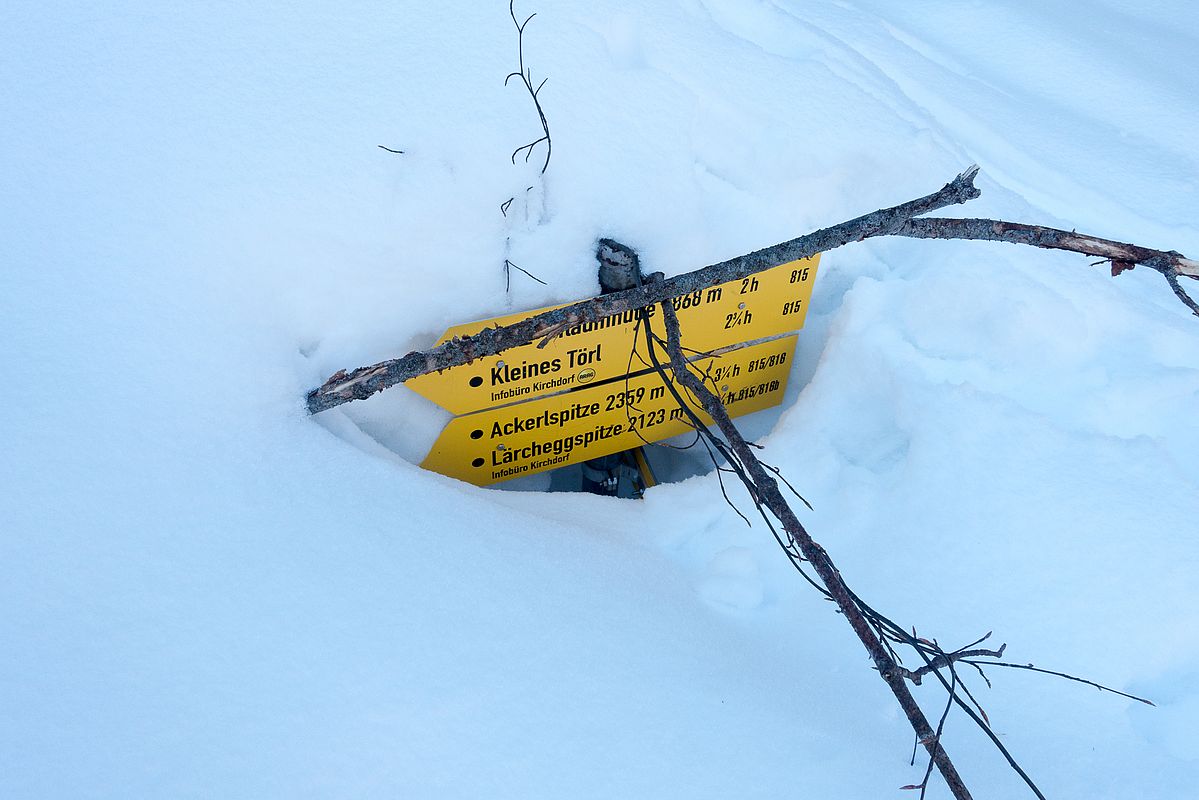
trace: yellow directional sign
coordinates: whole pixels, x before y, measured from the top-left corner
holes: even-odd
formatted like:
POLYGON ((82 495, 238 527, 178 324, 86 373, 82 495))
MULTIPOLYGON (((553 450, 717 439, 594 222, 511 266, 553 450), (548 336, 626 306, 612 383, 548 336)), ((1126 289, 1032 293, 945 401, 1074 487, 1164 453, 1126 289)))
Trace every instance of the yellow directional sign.
MULTIPOLYGON (((561 467, 685 433, 691 429, 683 412, 656 370, 621 380, 576 390, 566 395, 542 398, 454 418, 445 428, 421 466, 480 486, 561 467)), ((782 399, 795 350, 795 335, 738 348, 715 357, 693 362, 690 368, 708 382, 734 417, 777 405, 782 399)), ((712 421, 685 392, 679 392, 706 425, 712 421)))
MULTIPOLYGON (((573 389, 615 378, 644 367, 644 355, 631 354, 635 346, 644 351, 643 337, 636 336, 637 314, 631 311, 568 329, 540 349, 533 343, 438 373, 432 373, 408 380, 405 385, 456 415, 573 389)), ((820 254, 812 258, 788 263, 754 275, 672 299, 679 316, 683 346, 703 353, 740 342, 765 338, 802 328, 806 314, 820 254)), ((561 305, 451 327, 437 343, 476 333, 485 328, 513 324, 561 305)), ((656 306, 649 309, 659 336, 664 333, 656 314, 656 306)))

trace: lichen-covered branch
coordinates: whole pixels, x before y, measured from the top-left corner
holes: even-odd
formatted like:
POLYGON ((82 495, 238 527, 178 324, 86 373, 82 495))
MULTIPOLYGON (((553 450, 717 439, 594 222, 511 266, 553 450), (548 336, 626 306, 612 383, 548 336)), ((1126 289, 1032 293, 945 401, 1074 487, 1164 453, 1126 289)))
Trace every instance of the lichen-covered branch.
POLYGON ((805 258, 863 239, 893 233, 911 218, 979 197, 979 192, 973 182, 979 169, 974 165, 937 191, 924 197, 853 219, 773 246, 674 277, 659 283, 647 284, 552 310, 503 328, 488 329, 472 336, 448 342, 427 351, 413 351, 402 357, 351 371, 340 370, 307 396, 308 411, 315 414, 353 400, 364 398, 419 375, 450 368, 558 333, 566 328, 659 303, 664 300, 733 280, 737 280, 784 263, 805 258))
POLYGON ((1076 252, 1110 262, 1113 277, 1140 264, 1160 272, 1175 294, 1195 315, 1199 317, 1199 306, 1181 287, 1178 278, 1183 277, 1199 280, 1199 263, 1174 251, 1161 251, 1069 231, 1040 226, 987 219, 959 219, 924 218, 908 220, 894 235, 930 239, 962 239, 1003 242, 1076 252))
POLYGON ((1199 306, 1180 285, 1179 278, 1199 279, 1199 262, 1172 251, 1161 251, 1058 229, 987 219, 916 218, 978 197, 980 193, 973 183, 979 169, 974 165, 933 194, 801 236, 791 240, 659 282, 574 303, 506 327, 489 329, 424 351, 413 351, 402 357, 349 371, 341 370, 307 395, 308 412, 315 414, 353 400, 362 399, 417 376, 456 366, 554 335, 567 328, 640 308, 725 282, 738 280, 787 262, 805 258, 875 236, 899 235, 917 238, 998 241, 1076 252, 1111 262, 1113 275, 1142 264, 1161 273, 1178 299, 1199 317, 1199 306))

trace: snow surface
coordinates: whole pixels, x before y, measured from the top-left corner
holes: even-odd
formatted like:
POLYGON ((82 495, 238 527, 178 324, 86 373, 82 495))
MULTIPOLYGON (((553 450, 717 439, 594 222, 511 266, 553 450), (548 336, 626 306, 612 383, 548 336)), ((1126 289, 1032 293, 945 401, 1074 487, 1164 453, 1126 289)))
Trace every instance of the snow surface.
MULTIPOLYGON (((539 135, 529 98, 502 79, 515 65, 515 34, 503 3, 34 4, 0 5, 0 316, 10 401, 0 433, 0 796, 5 798, 264 797, 901 797, 923 768, 909 766, 910 731, 842 620, 797 579, 760 523, 748 529, 723 502, 712 474, 657 488, 642 502, 475 488, 413 467, 445 416, 403 388, 312 420, 301 398, 330 373, 426 346, 446 325, 593 294, 595 238, 610 235, 638 248, 647 267, 675 274, 931 191, 975 161, 984 197, 954 212, 1053 224, 1154 247, 1198 254, 1199 16, 1190 3, 708 0, 531 4, 525 53, 553 131, 553 161, 510 164, 510 151, 539 135), (505 256, 550 283, 503 278, 505 256)), ((826 254, 784 409, 746 423, 816 510, 803 518, 861 595, 896 619, 955 647, 993 629, 1013 660, 1068 671, 1155 699, 1156 709, 1049 677, 992 669, 994 688, 976 687, 998 734, 1051 798, 1191 797, 1199 771, 1199 423, 1199 325, 1148 269, 1111 278, 1083 258, 997 244, 874 240, 826 254)), ((983 737, 954 716, 945 743, 979 798, 1028 795, 983 737)), ((935 715, 942 698, 928 686, 918 696, 935 715)))

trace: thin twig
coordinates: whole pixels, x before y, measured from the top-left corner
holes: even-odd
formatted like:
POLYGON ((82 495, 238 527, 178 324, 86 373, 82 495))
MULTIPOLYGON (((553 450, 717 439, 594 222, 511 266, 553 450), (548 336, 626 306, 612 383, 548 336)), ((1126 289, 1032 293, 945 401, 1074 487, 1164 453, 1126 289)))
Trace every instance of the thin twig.
MULTIPOLYGON (((647 354, 654 368, 663 379, 664 384, 678 406, 688 418, 690 424, 700 436, 714 465, 716 465, 718 482, 725 501, 747 525, 751 526, 749 520, 731 500, 727 494, 721 474, 724 470, 720 468, 713 451, 719 452, 732 465, 732 459, 725 445, 709 432, 707 427, 694 412, 691 405, 682 398, 675 384, 679 374, 672 367, 675 379, 668 379, 664 368, 657 357, 654 346, 655 338, 648 313, 645 309, 641 309, 638 314, 639 324, 644 325, 645 339, 647 347, 647 354)), ((660 274, 654 274, 651 279, 660 278, 660 274)))
MULTIPOLYGON (((1095 682, 1065 673, 1036 667, 1030 663, 1026 665, 1004 662, 993 661, 983 662, 988 667, 993 666, 1031 671, 1055 676, 1092 686, 1100 690, 1109 692, 1152 706, 1157 707, 1155 703, 1148 699, 1126 693, 1095 682)), ((978 666, 978 662, 963 659, 963 663, 978 666)))
MULTIPOLYGON (((953 706, 954 691, 958 683, 956 674, 954 674, 949 694, 944 708, 938 722, 934 737, 938 743, 941 739, 948 716, 953 706)), ((920 800, 924 800, 927 791, 929 779, 934 767, 934 760, 930 757, 924 774, 921 783, 915 786, 900 787, 904 789, 914 789, 918 788, 920 792, 919 796, 920 800)))
POLYGON ((540 171, 543 175, 548 167, 552 151, 552 141, 546 118, 538 96, 547 79, 543 79, 535 90, 532 85, 531 73, 525 66, 523 52, 523 36, 525 28, 537 13, 530 14, 523 22, 518 21, 514 9, 514 0, 510 0, 510 15, 518 33, 518 59, 519 69, 507 75, 504 82, 505 87, 512 77, 519 77, 533 101, 544 134, 535 140, 514 150, 511 156, 511 161, 514 165, 516 157, 522 150, 526 151, 525 162, 529 161, 535 147, 543 141, 546 145, 545 161, 540 171))
POLYGON ((507 259, 505 259, 505 269, 514 268, 542 285, 548 285, 547 283, 523 268, 507 259))

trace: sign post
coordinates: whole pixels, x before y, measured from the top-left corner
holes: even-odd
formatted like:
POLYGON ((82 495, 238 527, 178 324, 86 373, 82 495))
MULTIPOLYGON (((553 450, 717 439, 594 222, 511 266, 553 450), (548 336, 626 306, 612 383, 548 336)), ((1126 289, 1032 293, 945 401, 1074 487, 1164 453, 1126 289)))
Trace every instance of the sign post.
MULTIPOLYGON (((604 496, 619 496, 621 477, 626 474, 633 483, 633 495, 639 498, 653 480, 647 457, 640 446, 631 450, 609 454, 585 461, 582 466, 581 487, 583 491, 604 496)), ((599 262, 598 276, 602 294, 607 294, 640 285, 643 278, 637 253, 631 248, 610 239, 600 239, 595 256, 599 262)))

